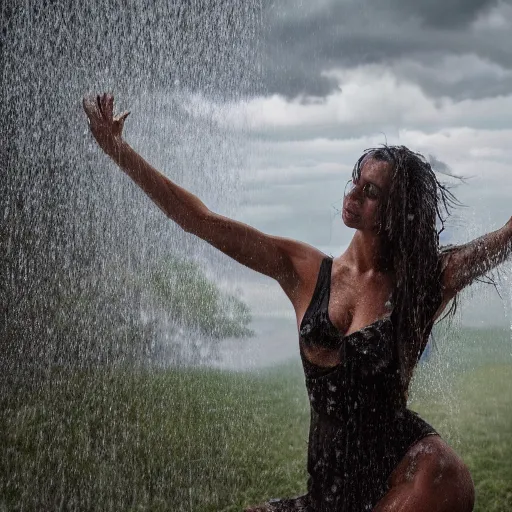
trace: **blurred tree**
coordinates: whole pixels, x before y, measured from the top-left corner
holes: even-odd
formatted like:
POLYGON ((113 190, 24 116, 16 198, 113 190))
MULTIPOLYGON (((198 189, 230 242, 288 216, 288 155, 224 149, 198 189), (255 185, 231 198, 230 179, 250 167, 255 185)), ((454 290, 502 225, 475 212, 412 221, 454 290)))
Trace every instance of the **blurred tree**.
MULTIPOLYGON (((13 375, 21 368, 45 368, 52 365, 98 364, 162 356, 162 346, 179 346, 179 336, 200 337, 211 342, 226 336, 248 336, 249 312, 239 299, 222 294, 195 264, 185 262, 175 249, 185 237, 178 228, 163 226, 161 215, 121 173, 113 173, 108 163, 90 141, 79 101, 86 91, 117 88, 127 100, 157 90, 178 88, 225 96, 239 96, 257 84, 257 65, 249 65, 258 17, 257 2, 152 2, 148 0, 131 0, 120 8, 118 1, 82 2, 67 0, 47 0, 43 2, 12 0, 0 8, 0 129, 0 274, 2 285, 0 291, 0 369, 4 376, 13 375), (164 327, 177 331, 170 337, 163 333, 164 327)), ((206 351, 182 351, 175 361, 205 357, 206 351)))

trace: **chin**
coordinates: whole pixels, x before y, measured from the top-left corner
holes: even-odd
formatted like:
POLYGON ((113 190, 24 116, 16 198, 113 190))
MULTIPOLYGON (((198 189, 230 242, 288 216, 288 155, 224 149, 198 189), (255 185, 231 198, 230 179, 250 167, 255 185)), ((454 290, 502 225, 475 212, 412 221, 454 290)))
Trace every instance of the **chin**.
POLYGON ((345 211, 342 211, 342 220, 345 225, 346 226, 350 228, 357 229, 359 228, 359 219, 357 218, 352 218, 352 217, 345 214, 345 211))

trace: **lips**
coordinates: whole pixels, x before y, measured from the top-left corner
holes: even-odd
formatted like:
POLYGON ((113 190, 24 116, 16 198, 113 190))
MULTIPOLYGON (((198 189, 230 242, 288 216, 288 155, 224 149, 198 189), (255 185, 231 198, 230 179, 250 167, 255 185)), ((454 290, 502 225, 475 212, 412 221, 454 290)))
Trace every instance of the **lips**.
POLYGON ((345 213, 352 217, 357 217, 358 215, 357 213, 350 209, 346 207, 344 207, 344 209, 345 213))

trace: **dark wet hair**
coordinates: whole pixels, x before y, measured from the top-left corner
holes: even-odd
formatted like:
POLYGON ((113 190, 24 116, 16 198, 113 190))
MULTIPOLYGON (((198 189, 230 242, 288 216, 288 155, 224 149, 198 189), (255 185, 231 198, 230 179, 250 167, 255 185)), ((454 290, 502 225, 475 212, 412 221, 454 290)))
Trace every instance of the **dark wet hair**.
POLYGON ((364 161, 368 158, 391 163, 392 175, 387 201, 380 205, 379 220, 379 231, 383 241, 382 268, 393 271, 396 280, 392 298, 394 323, 401 377, 405 394, 415 367, 426 345, 436 306, 440 305, 442 294, 439 237, 452 208, 460 204, 447 187, 439 182, 430 164, 421 154, 413 152, 404 146, 384 146, 380 148, 366 149, 354 167, 352 177, 355 182, 359 179, 364 161))

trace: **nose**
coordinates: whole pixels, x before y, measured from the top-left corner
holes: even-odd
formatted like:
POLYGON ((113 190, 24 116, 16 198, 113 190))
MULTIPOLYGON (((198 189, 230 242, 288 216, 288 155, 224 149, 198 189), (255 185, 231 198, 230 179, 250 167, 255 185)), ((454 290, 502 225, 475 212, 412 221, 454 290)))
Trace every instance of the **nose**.
POLYGON ((363 194, 362 187, 361 187, 357 185, 352 185, 351 189, 348 192, 346 196, 357 202, 361 204, 362 203, 364 199, 363 194))

